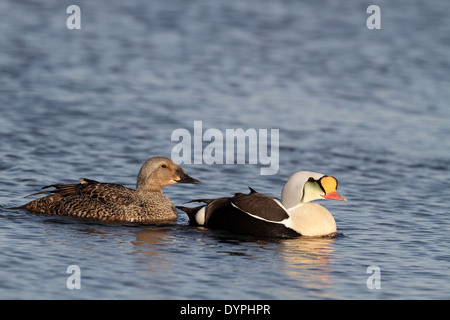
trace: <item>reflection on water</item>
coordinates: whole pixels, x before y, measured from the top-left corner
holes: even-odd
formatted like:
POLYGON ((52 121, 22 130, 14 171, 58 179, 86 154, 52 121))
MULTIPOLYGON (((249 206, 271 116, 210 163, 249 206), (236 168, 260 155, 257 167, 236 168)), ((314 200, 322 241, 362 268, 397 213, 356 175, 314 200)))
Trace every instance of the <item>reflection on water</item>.
POLYGON ((299 282, 295 285, 304 289, 310 291, 311 296, 324 297, 328 297, 333 285, 331 274, 333 270, 329 266, 331 257, 334 250, 333 245, 335 237, 317 238, 311 238, 301 237, 299 238, 286 240, 280 244, 280 255, 283 261, 282 271, 294 281, 299 282))
POLYGON ((173 251, 174 247, 172 240, 172 231, 169 227, 153 226, 148 226, 136 232, 136 239, 131 242, 134 247, 133 253, 139 253, 139 256, 144 259, 143 262, 145 266, 145 269, 154 270, 167 268, 170 264, 169 255, 172 248, 173 251))

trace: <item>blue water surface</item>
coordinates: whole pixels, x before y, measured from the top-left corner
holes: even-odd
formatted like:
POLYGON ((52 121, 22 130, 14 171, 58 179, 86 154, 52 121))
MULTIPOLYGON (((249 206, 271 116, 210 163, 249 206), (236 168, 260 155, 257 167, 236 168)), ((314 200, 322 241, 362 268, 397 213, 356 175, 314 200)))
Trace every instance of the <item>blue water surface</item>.
POLYGON ((446 1, 317 1, 312 2, 237 0, 143 1, 76 1, 81 10, 81 29, 69 30, 66 25, 68 1, 24 2, 4 0, 0 4, 0 299, 448 299, 450 295, 449 267, 450 113, 450 3, 446 1), (25 203, 24 196, 52 183, 72 183, 82 177, 134 187, 140 165, 153 155, 169 156, 177 142, 170 139, 175 129, 183 128, 193 133, 194 121, 202 121, 203 131, 213 127, 223 133, 228 129, 279 129, 279 169, 275 175, 261 175, 262 161, 255 164, 181 164, 188 174, 202 181, 202 185, 174 185, 163 190, 177 206, 194 198, 213 198, 248 191, 247 186, 278 198, 288 176, 297 170, 311 170, 335 176, 347 202, 318 201, 334 214, 340 234, 335 238, 258 239, 188 226, 188 219, 181 211, 175 224, 157 225, 111 224, 48 215, 40 216, 21 210, 9 209, 25 203), (381 30, 368 30, 366 8, 373 3, 381 8, 381 30), (81 289, 68 289, 68 266, 77 264, 81 271, 81 289), (370 289, 374 274, 368 266, 378 266, 378 288, 370 289))

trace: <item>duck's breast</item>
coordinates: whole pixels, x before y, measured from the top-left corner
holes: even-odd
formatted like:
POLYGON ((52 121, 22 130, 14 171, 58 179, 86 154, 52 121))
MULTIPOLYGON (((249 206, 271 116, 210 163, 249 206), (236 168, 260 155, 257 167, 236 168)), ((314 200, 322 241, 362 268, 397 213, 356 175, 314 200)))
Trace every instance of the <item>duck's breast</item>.
POLYGON ((289 209, 290 218, 286 225, 305 236, 319 236, 331 234, 336 232, 336 223, 334 218, 328 210, 322 206, 316 203, 306 203, 306 204, 289 209))

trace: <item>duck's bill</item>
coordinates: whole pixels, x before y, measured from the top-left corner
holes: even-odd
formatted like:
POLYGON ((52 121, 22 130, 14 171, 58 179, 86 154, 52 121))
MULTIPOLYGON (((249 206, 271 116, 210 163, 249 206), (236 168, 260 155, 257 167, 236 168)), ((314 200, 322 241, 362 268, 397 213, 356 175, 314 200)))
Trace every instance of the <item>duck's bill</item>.
POLYGON ((180 171, 177 171, 177 175, 181 178, 177 180, 173 180, 177 183, 184 183, 197 184, 201 184, 201 182, 200 181, 189 176, 185 173, 180 171))
POLYGON ((335 200, 344 201, 348 200, 346 198, 340 195, 336 192, 330 192, 322 196, 323 198, 328 199, 335 200))

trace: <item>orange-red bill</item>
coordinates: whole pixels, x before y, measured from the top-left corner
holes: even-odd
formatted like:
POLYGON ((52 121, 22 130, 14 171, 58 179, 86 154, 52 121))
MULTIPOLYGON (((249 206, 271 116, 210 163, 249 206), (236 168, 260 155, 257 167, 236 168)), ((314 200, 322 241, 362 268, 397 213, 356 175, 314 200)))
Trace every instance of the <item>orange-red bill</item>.
POLYGON ((329 192, 321 197, 327 199, 336 200, 344 201, 348 200, 344 197, 340 195, 335 191, 333 192, 329 192))

